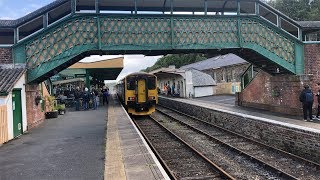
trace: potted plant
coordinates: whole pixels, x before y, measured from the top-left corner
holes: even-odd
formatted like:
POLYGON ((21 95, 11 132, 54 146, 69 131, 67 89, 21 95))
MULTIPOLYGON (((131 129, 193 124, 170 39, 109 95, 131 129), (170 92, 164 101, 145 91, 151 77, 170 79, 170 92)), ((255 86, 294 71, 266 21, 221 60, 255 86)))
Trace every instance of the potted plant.
POLYGON ((47 108, 46 109, 45 118, 48 119, 52 118, 56 118, 58 117, 57 102, 54 96, 46 96, 46 103, 47 101, 46 106, 47 108))
POLYGON ((66 111, 65 104, 59 104, 58 103, 57 108, 59 115, 64 115, 66 111))

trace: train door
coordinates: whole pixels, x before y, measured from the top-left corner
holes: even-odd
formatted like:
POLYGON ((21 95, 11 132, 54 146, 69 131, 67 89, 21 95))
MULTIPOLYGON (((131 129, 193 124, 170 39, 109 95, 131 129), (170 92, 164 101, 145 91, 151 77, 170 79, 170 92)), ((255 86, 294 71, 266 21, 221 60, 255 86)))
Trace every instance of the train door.
POLYGON ((146 80, 144 79, 138 79, 138 90, 137 88, 138 94, 137 92, 138 98, 137 96, 138 103, 141 103, 146 102, 146 80))

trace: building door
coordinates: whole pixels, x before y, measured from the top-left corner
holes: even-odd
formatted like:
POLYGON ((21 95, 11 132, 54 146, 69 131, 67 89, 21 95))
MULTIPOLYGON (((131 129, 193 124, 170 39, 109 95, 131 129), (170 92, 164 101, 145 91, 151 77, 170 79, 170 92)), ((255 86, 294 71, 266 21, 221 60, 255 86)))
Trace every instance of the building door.
POLYGON ((23 131, 22 126, 22 111, 21 94, 21 89, 13 89, 12 94, 12 101, 13 119, 13 127, 14 137, 16 137, 22 134, 23 131))

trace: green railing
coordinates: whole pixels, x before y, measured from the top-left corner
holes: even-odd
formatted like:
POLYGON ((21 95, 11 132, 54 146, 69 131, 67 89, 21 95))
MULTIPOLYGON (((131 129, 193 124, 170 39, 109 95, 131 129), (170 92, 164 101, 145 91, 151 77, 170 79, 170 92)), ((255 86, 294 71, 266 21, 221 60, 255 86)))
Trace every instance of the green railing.
POLYGON ((259 70, 258 68, 251 64, 241 76, 241 87, 243 91, 251 82, 255 77, 258 74, 259 70))
POLYGON ((82 14, 78 14, 59 23, 49 28, 36 36, 17 44, 13 48, 13 54, 15 62, 22 63, 27 63, 28 73, 28 82, 33 81, 69 61, 74 58, 82 55, 82 53, 91 52, 95 54, 102 52, 109 54, 129 54, 136 53, 147 54, 153 51, 165 52, 177 50, 188 53, 190 49, 195 50, 222 49, 235 49, 244 48, 253 50, 272 62, 277 64, 293 74, 299 74, 301 70, 300 65, 304 63, 302 54, 303 48, 302 42, 282 31, 277 27, 259 17, 254 15, 248 16, 203 16, 199 17, 191 16, 158 16, 147 15, 134 16, 126 15, 98 16, 82 14), (299 67, 295 67, 298 63, 299 67))

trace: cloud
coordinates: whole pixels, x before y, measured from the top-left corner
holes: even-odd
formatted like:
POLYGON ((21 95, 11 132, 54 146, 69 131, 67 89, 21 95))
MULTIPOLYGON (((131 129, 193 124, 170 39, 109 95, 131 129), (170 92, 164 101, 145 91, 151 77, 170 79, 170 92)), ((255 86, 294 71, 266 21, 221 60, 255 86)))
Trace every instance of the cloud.
POLYGON ((99 61, 103 60, 116 58, 121 57, 123 57, 123 55, 102 55, 104 56, 96 55, 92 55, 90 56, 85 58, 80 61, 81 62, 92 62, 99 61))
POLYGON ((17 19, 22 17, 54 1, 55 0, 0 0, 0 5, 1 9, 0 14, 0 19, 10 20, 13 19, 17 19))
POLYGON ((118 80, 122 79, 122 78, 131 73, 138 72, 141 70, 151 66, 154 65, 157 60, 163 56, 153 56, 135 55, 125 55, 124 58, 124 67, 117 79, 118 80))

